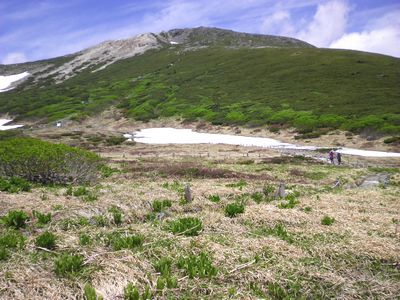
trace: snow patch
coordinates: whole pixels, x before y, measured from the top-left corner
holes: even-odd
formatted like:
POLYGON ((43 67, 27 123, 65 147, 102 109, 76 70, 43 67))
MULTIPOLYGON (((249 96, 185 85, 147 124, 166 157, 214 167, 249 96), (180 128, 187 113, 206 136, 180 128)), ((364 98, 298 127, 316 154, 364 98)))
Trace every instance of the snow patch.
POLYGON ((170 41, 170 44, 175 45, 180 43, 174 41, 170 41))
POLYGON ((7 119, 0 119, 0 131, 8 130, 18 128, 24 126, 22 125, 4 125, 6 124, 12 121, 13 120, 7 119))
MULTIPOLYGON (((132 133, 134 134, 124 134, 125 138, 133 139, 137 142, 148 144, 223 144, 245 146, 252 146, 268 148, 281 149, 308 150, 314 151, 319 149, 321 147, 311 146, 299 146, 294 144, 286 143, 270 138, 252 137, 223 134, 215 134, 194 132, 190 129, 158 128, 148 128, 132 133)), ((354 155, 368 157, 400 157, 400 153, 364 150, 348 148, 340 148, 337 151, 347 155, 354 155)))
POLYGON ((0 92, 4 92, 12 89, 15 88, 10 85, 13 85, 11 84, 25 77, 30 75, 30 73, 28 72, 23 72, 23 73, 12 75, 5 76, 1 75, 0 76, 0 92))

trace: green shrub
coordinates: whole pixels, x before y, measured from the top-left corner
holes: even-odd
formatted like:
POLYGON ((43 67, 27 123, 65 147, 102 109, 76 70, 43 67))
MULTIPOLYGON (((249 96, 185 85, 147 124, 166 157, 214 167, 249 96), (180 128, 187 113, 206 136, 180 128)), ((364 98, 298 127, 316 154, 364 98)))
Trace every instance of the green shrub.
POLYGON ((143 245, 144 239, 145 238, 141 235, 124 235, 118 232, 116 232, 108 235, 108 239, 107 244, 111 246, 114 251, 118 251, 124 249, 134 249, 139 247, 143 245))
POLYGON ((122 224, 122 213, 121 209, 115 206, 112 206, 109 210, 109 211, 112 215, 113 223, 118 226, 122 224))
POLYGON ((40 225, 44 225, 49 223, 51 221, 52 217, 51 213, 45 214, 39 212, 34 210, 32 214, 37 220, 40 225))
POLYGON ((156 200, 152 203, 152 207, 154 212, 159 212, 163 211, 167 208, 171 207, 172 205, 172 204, 171 200, 164 199, 166 200, 156 200))
POLYGON ((84 289, 84 295, 83 299, 86 300, 101 300, 104 298, 100 295, 97 295, 96 291, 91 284, 87 283, 86 282, 84 289))
POLYGON ((241 180, 235 183, 228 184, 225 186, 230 187, 239 188, 241 191, 243 187, 247 185, 247 182, 241 179, 241 180))
POLYGON ((211 202, 215 202, 216 203, 220 202, 220 200, 221 200, 219 195, 209 195, 208 198, 211 202))
POLYGON ((293 193, 286 195, 285 199, 280 203, 278 204, 278 208, 283 209, 291 209, 295 207, 299 202, 297 199, 298 193, 293 193))
POLYGON ((29 192, 31 189, 31 185, 29 182, 22 178, 16 177, 12 177, 8 179, 6 178, 0 178, 0 191, 3 191, 11 193, 25 192, 29 192))
POLYGON ((82 233, 79 236, 79 245, 84 246, 86 246, 90 244, 91 242, 91 237, 89 235, 82 233))
POLYGON ((198 255, 190 255, 187 257, 179 257, 177 265, 179 269, 184 269, 189 278, 192 279, 196 277, 201 278, 210 278, 215 277, 218 271, 217 268, 213 265, 211 259, 206 252, 202 252, 198 255))
POLYGON ((328 225, 326 226, 332 225, 335 221, 336 220, 332 217, 330 217, 326 215, 327 216, 324 216, 321 220, 321 224, 324 225, 328 225))
POLYGON ((10 255, 8 251, 5 247, 1 246, 0 247, 0 261, 3 261, 8 259, 10 255))
POLYGON ((14 176, 26 179, 31 182, 36 182, 46 184, 65 184, 70 182, 83 183, 93 181, 97 176, 100 159, 98 155, 85 150, 68 146, 61 144, 55 144, 31 138, 12 138, 0 142, 0 176, 10 177, 14 176))
POLYGON ((0 247, 7 248, 17 248, 21 249, 24 247, 26 238, 19 232, 13 230, 9 230, 0 236, 0 247))
POLYGON ((260 235, 270 236, 274 236, 279 238, 289 243, 293 243, 294 241, 293 237, 288 233, 284 225, 285 224, 278 223, 280 224, 277 224, 273 227, 262 227, 255 230, 255 234, 260 235))
POLYGON ((186 217, 171 221, 168 222, 168 230, 175 234, 182 234, 186 236, 195 236, 199 234, 199 233, 203 228, 202 222, 200 219, 193 217, 186 217))
POLYGON ((169 276, 171 272, 172 263, 171 259, 165 257, 161 257, 154 265, 155 270, 161 274, 163 276, 169 276))
POLYGON ((84 266, 84 258, 82 255, 66 254, 64 253, 59 256, 55 261, 55 273, 60 276, 76 276, 80 274, 83 270, 84 266))
POLYGON ((140 294, 138 289, 132 284, 134 283, 128 283, 128 284, 124 289, 124 300, 148 300, 153 299, 153 296, 148 285, 146 285, 145 289, 141 295, 140 294))
POLYGON ((225 215, 228 217, 232 218, 244 212, 244 205, 240 203, 229 203, 225 208, 225 215))
POLYGON ((13 227, 17 229, 24 227, 25 227, 26 223, 26 222, 29 218, 27 214, 25 212, 21 211, 11 210, 13 211, 9 211, 8 214, 3 217, 2 220, 5 225, 9 227, 13 227))
POLYGON ((258 204, 262 202, 264 198, 264 194, 260 192, 253 192, 250 196, 257 204, 258 202, 258 204))
POLYGON ((43 233, 36 238, 35 243, 36 246, 39 247, 50 249, 54 249, 56 245, 56 236, 52 233, 47 231, 43 233))
POLYGON ((385 144, 400 143, 400 136, 394 136, 396 137, 391 137, 386 139, 383 141, 385 144))
POLYGON ((125 140, 126 142, 126 138, 122 136, 111 136, 106 139, 106 143, 108 146, 119 145, 123 143, 125 140))

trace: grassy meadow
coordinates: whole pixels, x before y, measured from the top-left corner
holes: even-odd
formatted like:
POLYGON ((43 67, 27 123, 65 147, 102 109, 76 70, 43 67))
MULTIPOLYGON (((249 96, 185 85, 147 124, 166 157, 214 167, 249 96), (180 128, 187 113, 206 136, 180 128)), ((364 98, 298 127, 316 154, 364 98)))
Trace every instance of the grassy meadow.
MULTIPOLYGON (((334 166, 300 156, 289 156, 268 150, 252 152, 240 147, 219 145, 179 146, 159 146, 108 143, 104 141, 91 148, 106 161, 98 170, 98 178, 90 183, 48 184, 28 182, 4 178, 0 185, 0 299, 101 299, 173 299, 397 299, 400 291, 400 204, 398 198, 400 191, 400 166, 394 160, 369 168, 365 162, 346 158, 343 166, 334 166), (364 177, 377 173, 390 174, 390 184, 367 188, 358 187, 364 177), (275 198, 275 191, 281 182, 285 183, 286 196, 275 198), (184 198, 186 184, 190 186, 193 200, 188 202, 184 198), (341 185, 333 187, 338 179, 341 185)), ((72 136, 65 135, 60 139, 65 141, 72 136)))

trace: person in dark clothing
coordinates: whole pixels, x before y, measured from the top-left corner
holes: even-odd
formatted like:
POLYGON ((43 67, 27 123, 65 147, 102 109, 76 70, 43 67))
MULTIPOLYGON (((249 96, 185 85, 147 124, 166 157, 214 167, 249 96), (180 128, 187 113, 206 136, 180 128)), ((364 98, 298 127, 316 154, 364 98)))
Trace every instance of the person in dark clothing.
POLYGON ((342 154, 339 152, 338 151, 336 155, 337 159, 338 165, 341 165, 342 158, 342 154))
POLYGON ((330 150, 329 155, 329 159, 332 165, 333 163, 334 165, 334 151, 332 150, 330 150))

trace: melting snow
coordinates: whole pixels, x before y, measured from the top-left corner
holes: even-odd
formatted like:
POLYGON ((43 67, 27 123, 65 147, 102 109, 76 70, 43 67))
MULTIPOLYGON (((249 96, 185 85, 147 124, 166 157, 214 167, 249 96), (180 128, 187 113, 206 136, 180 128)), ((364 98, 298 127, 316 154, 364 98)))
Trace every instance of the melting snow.
MULTIPOLYGON (((158 128, 150 128, 129 134, 124 134, 125 138, 132 139, 132 137, 135 141, 147 144, 222 144, 246 146, 255 146, 268 148, 304 150, 317 150, 319 147, 311 146, 300 146, 288 143, 284 143, 274 139, 258 137, 251 137, 223 134, 215 134, 194 132, 190 129, 158 128)), ((400 153, 376 151, 363 150, 348 148, 342 148, 336 151, 349 155, 355 155, 369 157, 400 157, 400 153)))
POLYGON ((12 129, 18 128, 24 126, 22 125, 4 125, 6 124, 12 121, 13 120, 7 119, 0 119, 0 130, 2 131, 12 129))
POLYGON ((23 73, 12 75, 4 76, 0 75, 0 92, 4 92, 12 89, 14 87, 10 87, 10 85, 14 82, 19 80, 31 74, 28 72, 23 72, 23 73))
POLYGON ((177 45, 175 44, 179 44, 179 43, 174 41, 170 41, 170 44, 177 45))

